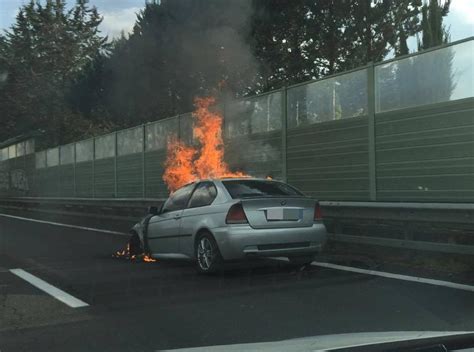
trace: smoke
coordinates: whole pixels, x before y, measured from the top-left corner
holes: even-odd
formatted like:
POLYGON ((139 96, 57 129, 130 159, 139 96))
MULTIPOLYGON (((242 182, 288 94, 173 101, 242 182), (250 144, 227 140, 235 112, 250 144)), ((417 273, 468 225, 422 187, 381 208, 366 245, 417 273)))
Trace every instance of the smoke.
POLYGON ((248 136, 242 136, 231 140, 226 140, 225 147, 225 160, 229 165, 233 171, 241 171, 249 174, 255 177, 265 177, 269 176, 273 178, 279 178, 281 175, 281 153, 280 148, 264 140, 256 140, 248 136))
POLYGON ((191 76, 189 82, 179 82, 182 88, 195 92, 194 96, 216 96, 224 113, 224 125, 225 159, 229 164, 233 171, 242 171, 255 176, 266 176, 280 173, 281 167, 281 103, 280 96, 271 95, 258 101, 236 100, 236 97, 242 97, 250 90, 260 75, 260 66, 254 54, 253 41, 251 34, 254 9, 253 0, 195 0, 191 1, 171 0, 161 4, 172 6, 174 13, 185 15, 185 19, 176 19, 181 25, 178 33, 172 34, 180 43, 170 42, 170 51, 176 44, 181 55, 176 63, 176 67, 185 67, 191 76), (192 87, 185 87, 189 83, 197 85, 192 87))
POLYGON ((281 93, 275 93, 260 97, 237 100, 226 94, 225 107, 224 134, 225 138, 225 159, 234 170, 240 170, 257 177, 271 176, 277 179, 281 174, 282 150, 281 127, 282 120, 281 99, 281 93))
POLYGON ((253 8, 251 0, 195 0, 191 2, 182 2, 188 5, 181 10, 186 12, 186 23, 181 29, 183 35, 178 35, 180 44, 179 51, 183 53, 181 64, 191 71, 191 78, 197 85, 198 94, 202 95, 211 94, 213 88, 225 82, 225 87, 234 95, 242 95, 255 79, 259 71, 259 66, 254 56, 250 36, 253 8))
MULTIPOLYGON (((86 111, 101 111, 93 105, 98 95, 99 98, 100 107, 121 124, 130 126, 135 124, 187 113, 193 110, 193 103, 196 96, 216 96, 216 87, 223 87, 234 96, 243 96, 251 91, 260 76, 259 62, 254 55, 254 40, 252 36, 252 22, 254 18, 254 0, 167 0, 160 3, 149 1, 138 15, 133 31, 127 39, 117 41, 111 54, 104 64, 103 73, 97 73, 103 82, 100 92, 88 98, 91 93, 86 89, 87 83, 77 89, 83 90, 80 102, 91 102, 92 106, 86 111)), ((94 85, 97 78, 92 74, 90 79, 94 85)))

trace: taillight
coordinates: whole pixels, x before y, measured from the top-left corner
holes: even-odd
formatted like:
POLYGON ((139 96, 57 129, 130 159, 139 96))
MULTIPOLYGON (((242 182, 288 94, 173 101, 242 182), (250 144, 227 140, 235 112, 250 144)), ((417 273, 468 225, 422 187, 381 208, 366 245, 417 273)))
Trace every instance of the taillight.
POLYGON ((229 224, 241 224, 248 223, 248 221, 244 211, 241 203, 237 203, 230 207, 226 217, 226 223, 229 224))
POLYGON ((315 204, 314 215, 314 221, 318 221, 322 220, 323 216, 322 215, 322 211, 320 206, 319 203, 317 203, 315 204))

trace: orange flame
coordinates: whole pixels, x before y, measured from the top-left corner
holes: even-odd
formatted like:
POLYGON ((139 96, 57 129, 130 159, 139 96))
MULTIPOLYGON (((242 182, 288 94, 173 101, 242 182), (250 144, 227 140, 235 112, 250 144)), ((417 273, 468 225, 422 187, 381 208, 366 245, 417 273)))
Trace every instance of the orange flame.
POLYGON ((192 162, 196 154, 196 149, 187 146, 181 141, 177 137, 173 137, 168 140, 167 147, 167 158, 165 164, 165 171, 163 175, 163 181, 167 184, 170 191, 173 191, 185 184, 192 182, 197 178, 192 162))
POLYGON ((231 177, 247 177, 249 176, 241 172, 232 172, 227 164, 224 160, 224 146, 222 136, 222 116, 217 112, 210 110, 216 103, 214 96, 204 98, 196 98, 195 101, 196 110, 193 114, 195 121, 193 129, 193 133, 199 144, 198 148, 188 146, 175 137, 168 140, 167 149, 167 159, 165 163, 165 170, 163 178, 171 193, 186 184, 199 179, 231 177))
POLYGON ((156 259, 153 258, 146 254, 142 257, 142 261, 147 262, 156 262, 156 259))
POLYGON ((114 258, 121 258, 133 261, 140 260, 144 262, 156 262, 157 260, 153 258, 149 255, 145 253, 139 254, 135 254, 131 255, 130 250, 130 243, 128 243, 126 247, 123 249, 114 253, 112 256, 114 258))
POLYGON ((128 258, 130 254, 130 244, 128 243, 126 247, 123 250, 119 251, 118 251, 112 255, 113 257, 118 258, 128 258))

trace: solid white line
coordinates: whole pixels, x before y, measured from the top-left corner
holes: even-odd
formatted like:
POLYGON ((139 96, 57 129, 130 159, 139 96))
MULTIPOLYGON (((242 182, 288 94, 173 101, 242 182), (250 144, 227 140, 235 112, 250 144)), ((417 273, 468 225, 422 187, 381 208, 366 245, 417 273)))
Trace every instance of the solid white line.
POLYGON ((43 280, 21 269, 10 269, 10 272, 28 282, 39 289, 47 293, 55 298, 60 301, 73 308, 77 308, 81 307, 88 306, 88 304, 80 300, 57 288, 49 284, 43 280))
POLYGON ((329 263, 320 262, 314 261, 312 265, 321 267, 352 272, 383 277, 387 278, 427 284, 446 287, 456 289, 474 292, 474 286, 433 279, 403 275, 379 271, 362 269, 353 267, 345 266, 329 263))
POLYGON ((10 218, 22 220, 39 223, 57 226, 63 227, 83 230, 88 231, 98 232, 117 235, 125 236, 129 236, 131 235, 125 233, 114 231, 96 228, 86 227, 68 224, 54 222, 36 219, 17 216, 6 214, 0 214, 0 216, 10 218))

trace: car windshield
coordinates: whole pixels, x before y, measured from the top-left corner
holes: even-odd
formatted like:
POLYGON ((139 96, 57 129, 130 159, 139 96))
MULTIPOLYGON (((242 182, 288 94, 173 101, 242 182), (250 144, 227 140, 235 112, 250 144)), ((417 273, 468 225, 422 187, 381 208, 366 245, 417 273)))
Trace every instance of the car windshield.
POLYGON ((290 196, 295 197, 305 197, 302 193, 289 185, 281 182, 261 180, 231 180, 222 182, 233 199, 260 197, 286 197, 290 196))

